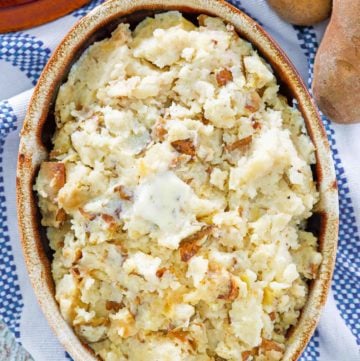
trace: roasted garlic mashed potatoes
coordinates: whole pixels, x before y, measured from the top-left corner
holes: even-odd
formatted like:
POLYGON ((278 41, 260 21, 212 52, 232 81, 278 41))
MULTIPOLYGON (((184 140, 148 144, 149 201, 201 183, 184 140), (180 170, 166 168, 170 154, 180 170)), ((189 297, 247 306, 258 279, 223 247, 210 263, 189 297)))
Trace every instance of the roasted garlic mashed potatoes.
POLYGON ((315 277, 321 260, 315 236, 304 228, 318 197, 310 166, 315 163, 314 148, 307 134, 301 114, 279 94, 279 86, 271 68, 249 43, 241 39, 230 25, 217 18, 199 15, 199 26, 195 26, 177 12, 167 12, 145 19, 132 32, 127 24, 120 24, 111 37, 92 45, 72 68, 66 83, 61 86, 56 102, 56 130, 49 159, 42 163, 35 187, 50 245, 54 252, 52 270, 56 288, 56 298, 63 316, 79 336, 103 359, 108 361, 129 360, 133 361, 280 360, 284 353, 287 330, 297 322, 308 295, 307 281, 315 277))

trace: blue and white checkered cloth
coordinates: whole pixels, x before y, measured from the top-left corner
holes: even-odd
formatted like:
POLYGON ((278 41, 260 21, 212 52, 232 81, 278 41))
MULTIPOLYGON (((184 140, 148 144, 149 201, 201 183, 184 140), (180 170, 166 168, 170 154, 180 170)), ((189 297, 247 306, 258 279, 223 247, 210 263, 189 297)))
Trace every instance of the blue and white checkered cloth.
MULTIPOLYGON (((43 68, 57 44, 75 22, 102 1, 96 0, 83 8, 54 22, 29 30, 7 34, 0 34, 0 318, 7 324, 18 340, 31 354, 36 361, 61 361, 70 359, 52 332, 39 308, 28 277, 22 254, 16 220, 15 188, 16 161, 19 139, 19 134, 28 102, 35 84, 43 68)), ((323 117, 335 164, 340 196, 340 233, 338 254, 332 287, 322 318, 316 331, 300 360, 305 361, 359 361, 360 329, 360 264, 358 255, 360 251, 359 226, 360 208, 360 124, 344 126, 332 124, 323 117)), ((282 21, 268 6, 265 0, 232 0, 231 2, 254 18, 275 38, 291 59, 305 81, 311 84, 314 57, 326 23, 313 27, 294 27, 282 21)))

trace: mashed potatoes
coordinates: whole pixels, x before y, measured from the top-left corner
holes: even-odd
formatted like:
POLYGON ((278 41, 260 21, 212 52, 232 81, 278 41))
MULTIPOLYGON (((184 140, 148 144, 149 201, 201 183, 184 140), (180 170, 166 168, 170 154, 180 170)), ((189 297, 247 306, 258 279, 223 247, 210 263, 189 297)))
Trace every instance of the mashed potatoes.
POLYGON ((132 32, 127 24, 120 24, 111 37, 91 46, 73 67, 67 81, 60 89, 56 103, 56 128, 50 159, 42 163, 35 187, 51 247, 54 251, 52 270, 61 313, 82 339, 104 360, 159 361, 281 360, 285 347, 287 330, 297 322, 308 293, 307 281, 315 277, 322 257, 317 251, 317 239, 304 228, 318 197, 310 166, 315 163, 314 148, 307 134, 302 117, 278 92, 279 88, 271 68, 248 43, 240 38, 231 26, 216 18, 200 15, 198 28, 174 11, 146 19, 132 32))

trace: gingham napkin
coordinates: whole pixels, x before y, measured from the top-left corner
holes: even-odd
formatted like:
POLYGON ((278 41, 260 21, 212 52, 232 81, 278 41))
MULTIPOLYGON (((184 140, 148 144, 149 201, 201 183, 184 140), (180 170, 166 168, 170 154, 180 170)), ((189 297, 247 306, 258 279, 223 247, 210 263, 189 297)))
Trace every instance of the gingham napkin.
MULTIPOLYGON (((38 305, 29 281, 21 250, 16 219, 15 190, 16 159, 19 140, 19 134, 28 102, 35 84, 52 51, 72 25, 81 17, 102 1, 96 0, 83 8, 54 22, 29 30, 7 34, 0 34, 0 316, 21 343, 30 353, 36 361, 60 361, 70 359, 50 329, 38 305)), ((359 361, 360 329, 360 279, 359 275, 360 265, 358 255, 360 251, 359 229, 360 205, 360 125, 343 126, 332 124, 324 116, 323 119, 333 154, 340 193, 340 236, 336 267, 331 291, 319 325, 307 348, 301 357, 301 361, 359 361)), ((326 23, 313 27, 294 27, 282 21, 268 6, 265 0, 232 0, 231 2, 254 18, 277 40, 296 66, 303 79, 310 85, 314 57, 326 23)), ((0 361, 8 360, 3 357, 0 349, 0 361)))

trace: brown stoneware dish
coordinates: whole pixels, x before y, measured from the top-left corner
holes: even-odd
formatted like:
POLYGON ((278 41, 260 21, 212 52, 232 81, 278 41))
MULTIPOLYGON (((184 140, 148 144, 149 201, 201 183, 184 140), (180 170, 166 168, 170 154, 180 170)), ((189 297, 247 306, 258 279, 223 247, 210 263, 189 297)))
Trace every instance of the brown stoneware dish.
POLYGON ((196 19, 197 15, 203 13, 220 17, 234 25, 239 34, 254 45, 262 56, 271 64, 281 85, 281 92, 287 95, 290 101, 295 98, 305 120, 308 132, 316 148, 317 163, 314 173, 320 195, 320 200, 307 227, 318 236, 323 259, 318 276, 311 284, 309 297, 298 324, 289 334, 284 359, 294 361, 298 359, 313 333, 325 302, 330 285, 335 260, 338 231, 338 196, 336 180, 330 151, 325 132, 315 105, 302 81, 290 61, 276 44, 257 23, 240 11, 221 0, 111 0, 98 7, 74 26, 55 51, 44 70, 34 91, 22 129, 18 160, 17 179, 17 201, 19 226, 23 249, 31 281, 42 309, 60 341, 76 361, 97 360, 92 351, 81 342, 61 316, 54 295, 54 287, 50 267, 51 255, 44 232, 40 224, 40 216, 37 206, 37 200, 33 191, 33 186, 41 161, 47 157, 51 137, 54 130, 53 108, 59 87, 66 79, 69 69, 87 47, 95 41, 107 37, 120 22, 127 22, 134 25, 149 15, 169 10, 179 10, 190 19, 196 19))

